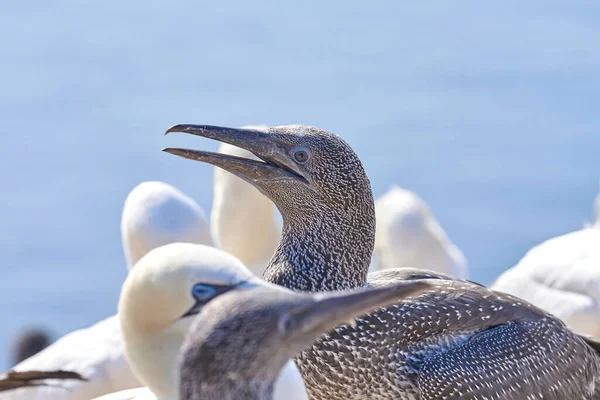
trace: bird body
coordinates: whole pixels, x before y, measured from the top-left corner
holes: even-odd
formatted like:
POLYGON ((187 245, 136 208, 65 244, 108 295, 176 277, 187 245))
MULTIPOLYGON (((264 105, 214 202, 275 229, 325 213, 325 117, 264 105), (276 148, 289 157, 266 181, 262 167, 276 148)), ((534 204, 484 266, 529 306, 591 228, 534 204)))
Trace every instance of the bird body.
POLYGON ((214 139, 244 148, 257 156, 261 161, 219 156, 209 152, 186 149, 164 149, 169 153, 221 167, 252 184, 273 201, 281 213, 284 222, 281 240, 263 277, 268 281, 296 290, 316 292, 362 288, 409 280, 437 280, 434 288, 356 320, 357 325, 342 325, 325 335, 296 359, 311 398, 324 400, 385 399, 421 400, 478 398, 485 399, 600 399, 600 359, 597 345, 571 331, 559 319, 518 298, 439 273, 403 269, 378 271, 367 276, 375 235, 375 209, 369 181, 360 161, 349 145, 337 136, 317 128, 296 125, 273 127, 264 132, 200 125, 176 125, 166 132, 182 132, 214 139))
POLYGON ((450 240, 431 212, 427 204, 414 193, 394 185, 389 191, 375 201, 376 219, 376 231, 374 253, 376 261, 375 270, 406 267, 424 269, 449 274, 462 279, 467 278, 467 263, 463 254, 450 240))
POLYGON ((112 316, 89 327, 71 332, 61 338, 41 352, 20 363, 15 367, 15 371, 50 371, 59 368, 63 370, 79 372, 87 381, 71 380, 66 380, 58 382, 48 381, 53 385, 60 386, 63 390, 44 386, 33 389, 16 390, 3 395, 8 400, 60 399, 69 400, 87 400, 110 392, 139 386, 139 381, 131 371, 125 358, 123 344, 117 316, 112 316))
POLYGON ((157 181, 147 181, 136 186, 128 195, 124 204, 121 221, 121 235, 124 253, 129 267, 133 266, 146 254, 152 249, 171 243, 180 242, 213 245, 213 241, 208 220, 204 212, 195 201, 171 185, 157 181))
MULTIPOLYGON (((10 391, 3 400, 32 400, 52 398, 58 400, 87 400, 109 393, 139 387, 141 384, 131 369, 125 355, 124 346, 119 319, 114 315, 86 328, 74 331, 66 335, 39 353, 15 366, 16 371, 39 370, 43 371, 58 370, 76 371, 86 377, 87 381, 67 380, 52 383, 68 390, 58 390, 48 387, 10 391)), ((204 244, 212 244, 208 222, 203 212, 192 200, 170 185, 160 182, 144 182, 133 189, 125 201, 121 223, 122 242, 127 263, 130 270, 139 259, 155 247, 172 242, 192 242, 204 244)))
POLYGON ((600 336, 600 228, 593 226, 550 239, 534 247, 512 268, 502 274, 492 285, 492 289, 515 295, 551 313, 562 320, 573 329, 591 335, 600 336))

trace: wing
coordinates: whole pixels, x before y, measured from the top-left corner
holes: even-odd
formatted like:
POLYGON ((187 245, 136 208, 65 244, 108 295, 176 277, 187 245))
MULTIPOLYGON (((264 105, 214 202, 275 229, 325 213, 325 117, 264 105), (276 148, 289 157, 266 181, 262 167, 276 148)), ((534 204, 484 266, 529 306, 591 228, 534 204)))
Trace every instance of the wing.
POLYGON ((77 372, 86 378, 86 381, 68 380, 49 380, 48 385, 32 389, 11 391, 2 396, 2 400, 40 400, 44 399, 63 400, 88 400, 104 394, 141 386, 128 365, 125 355, 118 317, 112 316, 88 328, 75 331, 70 333, 39 353, 17 365, 14 369, 18 371, 45 371, 64 370, 77 372))
POLYGON ((44 386, 48 384, 42 381, 44 380, 49 379, 54 379, 63 380, 67 379, 84 381, 85 379, 79 374, 74 372, 66 371, 10 371, 0 377, 0 391, 5 391, 25 387, 44 386))
POLYGON ((488 329, 474 336, 464 344, 436 355, 425 361, 418 376, 419 398, 423 400, 476 398, 495 399, 545 399, 549 400, 578 399, 594 399, 599 364, 596 352, 558 321, 550 318, 544 318, 538 321, 526 321, 511 323, 488 329))
POLYGON ((447 280, 465 283, 470 283, 481 287, 485 286, 476 282, 455 277, 451 275, 429 270, 413 268, 397 268, 395 269, 391 269, 373 272, 368 275, 368 285, 375 287, 379 287, 392 284, 404 280, 428 279, 447 280))

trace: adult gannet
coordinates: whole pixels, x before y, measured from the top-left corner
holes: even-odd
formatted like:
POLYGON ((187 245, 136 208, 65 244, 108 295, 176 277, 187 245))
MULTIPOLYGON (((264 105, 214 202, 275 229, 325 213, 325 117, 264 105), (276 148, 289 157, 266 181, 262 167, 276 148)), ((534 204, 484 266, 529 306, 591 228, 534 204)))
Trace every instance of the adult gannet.
MULTIPOLYGON (((123 286, 119 302, 119 314, 127 357, 135 374, 147 388, 116 393, 100 397, 104 400, 130 399, 143 400, 178 400, 178 352, 194 317, 214 298, 235 288, 241 290, 267 284, 252 274, 236 257, 212 247, 185 243, 175 243, 152 250, 138 262, 127 278, 123 286)), ((276 384, 277 399, 307 399, 303 381, 293 362, 289 360, 276 384)))
MULTIPOLYGON (((3 400, 24 400, 40 400, 44 399, 63 400, 87 400, 104 394, 141 386, 126 360, 118 317, 114 315, 87 328, 74 331, 64 336, 41 352, 16 365, 15 370, 20 371, 43 370, 41 371, 64 370, 79 372, 88 381, 77 381, 71 380, 58 382, 50 381, 52 385, 59 386, 68 390, 58 390, 46 387, 31 389, 16 390, 3 395, 3 400)), ((210 228, 204 213, 192 200, 173 187, 161 182, 145 182, 135 187, 126 198, 122 214, 121 227, 122 242, 129 270, 147 252, 158 246, 172 242, 189 242, 211 245, 210 228)))
POLYGON ((463 253, 451 242, 425 202, 414 193, 394 185, 389 191, 375 201, 376 221, 376 230, 374 250, 375 270, 406 267, 425 269, 453 275, 458 278, 467 279, 467 264, 463 253))
MULTIPOLYGON (((338 325, 382 306, 393 304, 404 297, 427 288, 425 281, 410 281, 378 289, 353 291, 345 293, 309 294, 293 292, 276 285, 264 285, 250 290, 231 290, 208 303, 195 320, 181 349, 180 384, 180 400, 271 400, 273 396, 273 387, 279 372, 288 360, 310 345, 321 335, 338 325)), ((215 291, 222 287, 212 287, 215 291)))
MULTIPOLYGON (((520 299, 465 281, 456 280, 438 273, 398 269, 377 272, 369 275, 369 284, 380 286, 404 280, 436 277, 431 290, 357 320, 357 326, 343 325, 325 335, 296 359, 311 398, 335 400, 362 399, 515 399, 600 399, 600 345, 592 339, 576 335, 557 318, 520 299)), ((349 145, 337 136, 317 128, 297 125, 273 127, 264 132, 202 125, 176 125, 166 132, 183 132, 214 139, 247 149, 263 161, 258 161, 187 149, 164 149, 169 153, 215 165, 235 174, 258 188, 274 202, 282 215, 284 224, 280 243, 263 277, 268 281, 301 291, 327 291, 365 287, 375 236, 375 209, 369 181, 359 159, 349 145)))
POLYGON ((573 232, 550 239, 530 249, 516 265, 499 276, 492 285, 492 289, 515 295, 551 313, 561 319, 570 327, 583 333, 600 337, 600 218, 598 218, 600 201, 600 195, 596 201, 596 223, 578 231, 573 232))
POLYGON ((126 198, 122 214, 121 225, 121 235, 123 248, 127 262, 130 267, 134 265, 146 254, 153 249, 169 243, 181 242, 213 245, 212 238, 207 217, 204 212, 195 201, 171 185, 157 181, 148 181, 140 184, 134 188, 126 198))

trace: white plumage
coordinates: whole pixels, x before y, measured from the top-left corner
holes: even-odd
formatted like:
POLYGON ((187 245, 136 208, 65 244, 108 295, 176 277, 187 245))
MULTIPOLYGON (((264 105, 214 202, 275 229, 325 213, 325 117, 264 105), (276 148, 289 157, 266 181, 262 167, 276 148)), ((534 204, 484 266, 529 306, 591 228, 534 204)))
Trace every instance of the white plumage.
POLYGON ((516 265, 504 273, 493 283, 492 288, 520 297, 560 318, 575 330, 600 337, 600 195, 596 200, 596 219, 595 224, 586 228, 550 239, 530 249, 516 265))
POLYGON ((376 237, 372 270, 378 270, 398 268, 412 268, 425 269, 452 275, 459 278, 466 278, 468 274, 466 260, 463 254, 450 240, 423 200, 414 193, 394 185, 389 191, 375 201, 376 215, 376 237))
POLYGON ((132 266, 151 250, 166 244, 177 242, 196 243, 200 244, 213 245, 208 220, 205 213, 195 201, 174 187, 165 183, 157 181, 142 182, 132 190, 126 199, 123 210, 121 222, 121 233, 123 248, 128 265, 132 266))

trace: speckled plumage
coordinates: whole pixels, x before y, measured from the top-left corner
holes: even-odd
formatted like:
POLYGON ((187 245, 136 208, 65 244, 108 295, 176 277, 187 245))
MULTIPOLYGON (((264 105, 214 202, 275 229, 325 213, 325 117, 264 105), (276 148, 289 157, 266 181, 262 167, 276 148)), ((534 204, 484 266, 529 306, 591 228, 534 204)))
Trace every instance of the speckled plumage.
MULTIPOLYGON (((373 399, 429 400, 448 398, 528 399, 543 395, 543 399, 593 398, 595 383, 600 372, 600 360, 593 350, 555 318, 532 306, 513 297, 493 292, 476 284, 433 273, 438 279, 436 290, 356 320, 357 326, 343 326, 323 337, 296 359, 311 398, 324 400, 373 399), (506 351, 513 346, 521 348, 521 353, 506 351), (487 357, 472 358, 473 351, 487 357), (519 370, 519 375, 511 378, 510 371, 519 370), (540 335, 547 330, 555 335, 540 335), (457 374, 463 368, 470 372, 457 374), (571 374, 579 368, 582 374, 571 374)), ((265 280, 298 290, 318 291, 343 289, 365 285, 375 228, 374 207, 368 179, 357 156, 339 137, 313 129, 303 131, 299 143, 321 157, 311 170, 311 178, 320 185, 318 195, 280 187, 267 194, 274 200, 283 216, 284 224, 281 243, 264 275, 265 280), (327 147, 328 142, 334 142, 335 146, 327 147)), ((383 285, 420 274, 409 269, 371 273, 369 280, 370 285, 383 285)), ((271 128, 273 132, 299 131, 295 128, 271 128)))
MULTIPOLYGON (((426 271, 410 270, 386 270, 367 275, 374 240, 375 226, 374 206, 369 181, 358 157, 340 137, 319 129, 297 125, 270 128, 266 134, 248 133, 248 139, 244 139, 244 132, 212 127, 179 125, 171 129, 227 141, 248 149, 264 161, 266 166, 250 164, 252 177, 247 179, 272 200, 281 212, 284 223, 281 241, 263 277, 268 281, 301 291, 324 291, 384 285, 406 279, 426 279, 433 282, 434 289, 358 319, 356 326, 344 325, 325 335, 296 359, 311 398, 321 400, 382 399, 418 400, 447 399, 548 399, 552 400, 599 399, 600 358, 597 345, 592 346, 554 317, 519 299, 487 289, 477 284, 426 271), (298 145, 309 151, 309 161, 298 165, 292 157, 298 145), (279 180, 273 180, 275 167, 282 169, 279 180), (255 172, 261 168, 265 176, 255 172)), ((174 153, 236 170, 238 176, 245 177, 238 160, 231 161, 232 166, 205 153, 175 149, 174 153)))

